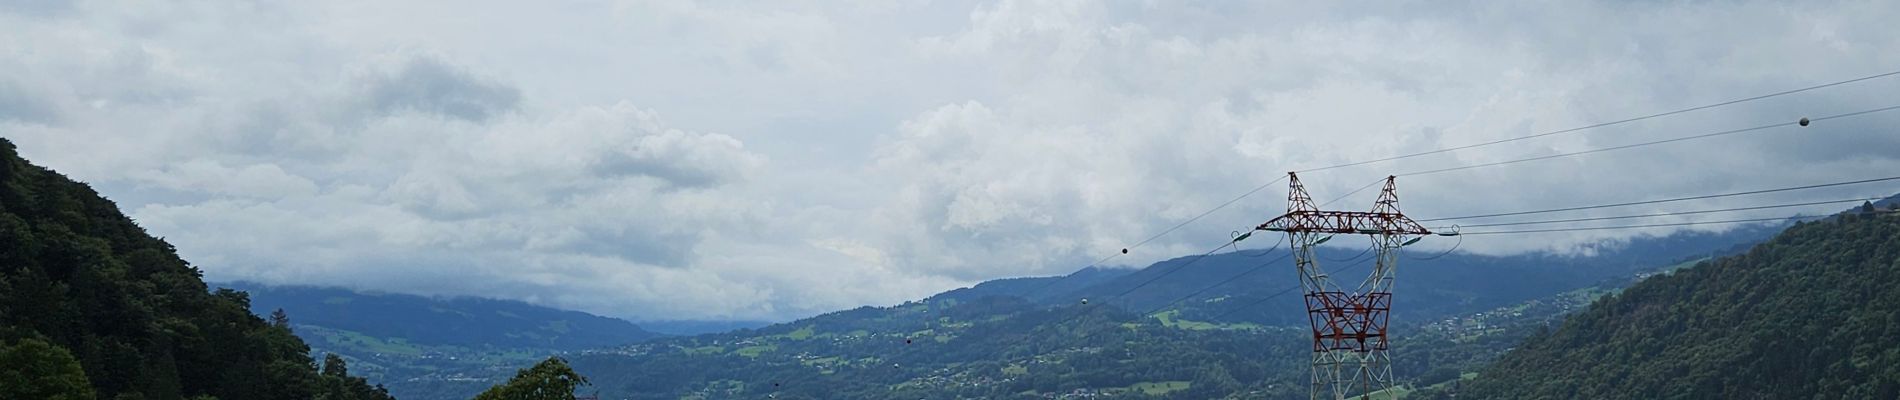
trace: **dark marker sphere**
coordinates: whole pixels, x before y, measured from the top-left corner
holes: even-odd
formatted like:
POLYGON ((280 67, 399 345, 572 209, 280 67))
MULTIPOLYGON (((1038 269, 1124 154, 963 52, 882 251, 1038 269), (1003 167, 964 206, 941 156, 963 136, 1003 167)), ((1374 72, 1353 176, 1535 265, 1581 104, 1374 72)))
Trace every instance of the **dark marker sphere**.
POLYGON ((1800 119, 1798 123, 1799 123, 1800 126, 1809 126, 1810 122, 1810 120, 1809 119, 1804 117, 1800 119))

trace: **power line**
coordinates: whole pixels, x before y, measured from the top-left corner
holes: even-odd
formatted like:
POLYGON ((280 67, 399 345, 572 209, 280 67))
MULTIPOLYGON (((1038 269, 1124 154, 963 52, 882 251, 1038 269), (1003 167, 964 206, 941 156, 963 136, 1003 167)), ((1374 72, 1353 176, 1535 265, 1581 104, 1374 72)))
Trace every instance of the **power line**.
MULTIPOLYGON (((1164 230, 1122 250, 1118 253, 1114 253, 1084 267, 1084 269, 1099 266, 1108 261, 1128 253, 1129 249, 1138 248, 1152 241, 1168 234, 1252 195, 1287 178, 1282 176, 1271 181, 1262 184, 1238 196, 1164 230)), ((1039 287, 1031 292, 1039 292, 1067 280, 1072 274, 1063 276, 1039 287)))
POLYGON ((1857 202, 1877 200, 1881 198, 1856 198, 1850 199, 1796 203, 1733 208, 1672 212, 1604 217, 1581 218, 1514 222, 1467 225, 1460 225, 1459 228, 1511 226, 1561 223, 1624 219, 1672 216, 1768 209, 1857 202))
POLYGON ((1268 266, 1290 257, 1293 253, 1287 253, 1270 261, 1259 264, 1254 267, 1197 291, 1181 297, 1143 313, 1142 315, 1150 315, 1205 293, 1210 290, 1223 286, 1260 270, 1268 266))
POLYGON ((1180 265, 1166 271, 1139 284, 1113 296, 1110 298, 1119 298, 1144 287, 1196 263, 1215 252, 1225 248, 1237 242, 1237 240, 1228 242, 1180 265))
MULTIPOLYGON (((1247 271, 1228 278, 1216 284, 1202 288, 1194 293, 1165 304, 1162 308, 1165 308, 1198 295, 1202 294, 1209 290, 1226 284, 1280 261, 1291 255, 1291 253, 1289 253, 1270 261, 1264 262, 1247 271)), ((1141 287, 1173 272, 1178 271, 1184 267, 1200 260, 1221 248, 1217 248, 1179 267, 1169 271, 1160 276, 1150 279, 1142 284, 1113 296, 1108 298, 1118 298, 1128 294, 1141 287)), ((1073 317, 1065 319, 1060 323, 1057 326, 1085 318, 1087 315, 1085 310, 1073 317)), ((1100 330, 1083 336, 1078 340, 1083 341, 1087 341, 1102 333, 1110 331, 1111 330, 1100 330)), ((1144 319, 1148 315, 1160 310, 1159 308, 1140 314, 1144 319)), ((1222 248, 1238 242, 1238 238, 1222 246, 1222 248)))
MULTIPOLYGON (((1461 233, 1461 235, 1475 235, 1532 233, 1642 228, 1734 223, 1758 222, 1823 218, 1828 215, 1819 216, 1803 216, 1730 220, 1600 227, 1564 228, 1461 233)), ((1811 205, 1832 204, 1870 200, 1875 198, 1857 198, 1853 199, 1782 204, 1750 207, 1625 216, 1589 218, 1477 225, 1473 226, 1496 226, 1570 222, 1710 213, 1777 208, 1811 205)), ((1289 254, 1258 266, 1142 314, 1146 316, 1162 310, 1248 275, 1272 263, 1285 259, 1289 254)), ((1235 312, 1246 309, 1277 297, 1298 287, 1296 285, 1262 299, 1210 319, 1217 320, 1235 312)), ((1811 185, 1807 188, 1900 179, 1900 176, 1880 179, 1857 181, 1818 185, 1811 185)), ((1367 260, 1361 260, 1334 273, 1338 273, 1361 265, 1367 260)), ((1782 188, 1774 191, 1791 190, 1795 188, 1782 188)), ((1435 259, 1445 255, 1441 254, 1430 258, 1435 259)), ((1358 255, 1348 259, 1359 259, 1358 255)))
MULTIPOLYGON (((1259 264, 1254 267, 1190 294, 1176 299, 1160 306, 1138 314, 1140 318, 1145 319, 1154 314, 1202 294, 1209 290, 1225 285, 1251 274, 1291 256, 1290 252, 1272 260, 1259 264)), ((1080 341, 1087 341, 1102 333, 1108 332, 1112 330, 1099 330, 1082 337, 1080 341)), ((1243 307, 1250 307, 1259 303, 1254 303, 1243 307)), ((1209 320, 1219 320, 1218 316, 1209 320)))
POLYGON ((1349 192, 1330 201, 1321 204, 1315 207, 1317 208, 1321 208, 1344 199, 1351 197, 1351 196, 1374 186, 1384 181, 1384 179, 1380 178, 1349 192))
MULTIPOLYGON (((1723 222, 1685 222, 1685 224, 1649 224, 1649 226, 1624 226, 1602 227, 1569 227, 1569 229, 1528 229, 1528 231, 1476 231, 1476 233, 1463 233, 1463 235, 1505 235, 1505 233, 1539 233, 1539 231, 1587 231, 1587 229, 1630 229, 1630 227, 1652 227, 1675 226, 1697 226, 1697 224, 1742 224, 1742 222, 1771 222, 1771 220, 1815 220, 1815 218, 1827 218, 1833 214, 1828 214, 1828 216, 1788 216, 1788 218, 1752 218, 1752 220, 1723 220, 1723 222)), ((1292 284, 1292 286, 1288 286, 1279 292, 1275 292, 1245 305, 1231 309, 1225 313, 1208 318, 1208 320, 1217 320, 1228 317, 1234 313, 1241 313, 1241 311, 1252 311, 1256 305, 1261 305, 1267 301, 1272 301, 1291 292, 1297 288, 1300 288, 1300 284, 1292 284)), ((1363 259, 1362 262, 1345 267, 1341 267, 1338 271, 1329 271, 1335 275, 1365 264, 1363 259)), ((1877 212, 1877 214, 1892 214, 1892 210, 1883 210, 1883 212, 1877 212)), ((1146 317, 1146 315, 1153 315, 1158 309, 1149 313, 1142 313, 1142 317, 1146 317)), ((1286 256, 1282 256, 1275 261, 1283 260, 1288 256, 1292 256, 1292 254, 1286 254, 1286 256)), ((1226 282, 1221 282, 1207 288, 1213 288, 1222 284, 1226 284, 1226 282)), ((1185 298, 1176 301, 1187 300, 1185 298)), ((1161 309, 1167 309, 1167 307, 1161 307, 1161 309)), ((1193 296, 1188 296, 1188 298, 1193 298, 1193 296)), ((1434 260, 1439 256, 1435 256, 1434 260)))
MULTIPOLYGON (((1503 139, 1365 161, 1353 162, 1303 170, 1298 172, 1312 172, 1396 160, 1473 148, 1586 130, 1696 111, 1765 99, 1891 76, 1900 75, 1900 70, 1882 73, 1727 101, 1645 115, 1565 129, 1503 139)), ((1259 185, 1246 192, 1125 248, 1118 253, 1112 253, 1083 268, 1096 267, 1127 253, 1131 249, 1138 248, 1227 207, 1286 178, 1282 176, 1259 185)), ((1037 289, 1041 290, 1066 280, 1070 276, 1064 276, 1037 289)), ((1814 119, 1815 121, 1857 115, 1861 113, 1851 113, 1842 115, 1814 119)), ((1348 194, 1356 193, 1372 185, 1367 185, 1348 194)))
MULTIPOLYGON (((1405 155, 1304 170, 1310 172, 1414 157, 1460 150, 1590 129, 1746 102, 1894 75, 1900 75, 1900 70, 1880 74, 1752 97, 1648 115, 1568 129, 1405 155)), ((1556 155, 1469 166, 1419 172, 1404 175, 1420 175, 1578 155, 1740 133, 1788 125, 1793 123, 1776 124, 1721 132, 1556 155)), ((1286 178, 1282 176, 1261 185, 1136 243, 1088 266, 1092 267, 1129 252, 1129 248, 1138 248, 1144 245, 1248 197, 1286 178)), ((1114 296, 1119 298, 1194 264, 1216 251, 1238 242, 1243 236, 1227 243, 1114 296)), ((1899 105, 1883 108, 1822 117, 1801 123, 1855 116, 1865 114, 1900 109, 1899 105)), ((1326 203, 1336 202, 1375 185, 1376 181, 1326 203)), ((1044 284, 1038 291, 1067 280, 1072 274, 1044 284)), ((1203 288, 1199 293, 1212 288, 1203 288)), ((1217 287, 1225 282, 1212 286, 1217 287)))
MULTIPOLYGON (((1124 291, 1111 298, 1119 298, 1158 280, 1183 269, 1205 258, 1214 252, 1231 245, 1237 245, 1239 242, 1248 238, 1252 235, 1252 231, 1243 234, 1239 234, 1228 242, 1219 247, 1213 249, 1190 261, 1150 279, 1134 287, 1124 291)), ((1342 196, 1326 203, 1328 203, 1342 199, 1346 196, 1342 196)), ((1276 239, 1275 246, 1277 247, 1278 242, 1276 239)))
MULTIPOLYGON (((1662 140, 1565 153, 1488 163, 1430 170, 1401 174, 1397 176, 1415 176, 1510 164, 1611 151, 1661 144, 1764 130, 1772 128, 1791 126, 1801 124, 1798 122, 1785 122, 1758 126, 1662 140)), ((1885 107, 1811 119, 1810 121, 1816 121, 1849 117, 1900 109, 1900 105, 1885 107)))
POLYGON ((1466 145, 1390 157, 1305 170, 1300 172, 1309 172, 1333 169, 1402 159, 1517 141, 1580 131, 1690 112, 1792 94, 1889 76, 1900 75, 1900 70, 1878 74, 1756 96, 1670 111, 1578 127, 1466 145))
MULTIPOLYGON (((1144 318, 1198 296, 1204 294, 1208 291, 1233 282, 1241 278, 1259 271, 1266 267, 1284 260, 1293 254, 1289 252, 1269 261, 1257 265, 1247 270, 1229 277, 1221 281, 1197 291, 1141 313, 1139 315, 1144 318)), ((1366 254, 1362 253, 1347 260, 1357 260, 1357 261, 1333 272, 1343 272, 1361 265, 1373 259, 1372 257, 1360 258, 1366 254)), ((1298 287, 1298 284, 1255 302, 1235 309, 1236 311, 1254 306, 1276 297, 1298 287)), ((1230 311, 1209 319, 1211 321, 1216 321, 1234 312, 1230 311)), ((1096 334, 1092 334, 1082 338, 1085 340, 1091 338, 1096 334)))
MULTIPOLYGON (((1181 265, 1162 273, 1118 294, 1108 297, 1109 299, 1120 298, 1167 276, 1184 269, 1206 258, 1213 253, 1228 246, 1236 245, 1241 241, 1248 238, 1252 235, 1252 231, 1238 235, 1226 243, 1207 252, 1181 265)), ((1282 260, 1292 254, 1288 253, 1272 260, 1258 265, 1246 271, 1228 278, 1218 283, 1201 289, 1189 295, 1164 304, 1162 307, 1139 314, 1145 316, 1204 293, 1209 290, 1224 285, 1282 260)), ((1092 339, 1100 331, 1084 336, 1082 340, 1092 339)), ((1083 314, 1065 321, 1064 323, 1084 317, 1083 314)), ((1345 197, 1343 196, 1333 200, 1334 202, 1345 197)), ((1277 248, 1278 240, 1273 248, 1277 248)))
MULTIPOLYGON (((1818 216, 1802 216, 1711 221, 1602 227, 1565 228, 1461 233, 1461 235, 1484 235, 1599 230, 1679 226, 1797 220, 1824 218, 1832 215, 1820 215, 1818 216)), ((1192 293, 1140 314, 1144 317, 1166 309, 1211 290, 1230 283, 1276 262, 1283 260, 1292 254, 1289 253, 1192 293)), ((1211 318, 1210 321, 1217 321, 1235 312, 1241 311, 1281 296, 1299 286, 1295 285, 1249 304, 1211 318)), ((1854 201, 1863 201, 1867 199, 1855 199, 1836 201, 1803 203, 1799 205, 1827 204, 1854 201)), ((1363 265, 1366 259, 1332 272, 1336 274, 1363 265)), ((1736 209, 1759 209, 1792 206, 1793 205, 1777 205, 1736 209)), ((1715 212, 1728 210, 1704 210, 1677 214, 1715 212)), ((1445 254, 1430 258, 1435 259, 1445 254)))
MULTIPOLYGON (((1658 227, 1688 226, 1697 225, 1741 223, 1776 221, 1787 221, 1824 218, 1834 216, 1830 215, 1799 216, 1768 218, 1743 219, 1711 221, 1635 225, 1596 227, 1561 228, 1502 231, 1470 232, 1461 233, 1461 235, 1487 235, 1558 232, 1627 229, 1658 227)), ((1883 214, 1888 212, 1878 212, 1883 214)))
POLYGON ((1251 190, 1240 195, 1204 212, 1139 242, 1129 247, 1133 248, 1139 247, 1186 225, 1248 197, 1282 180, 1286 179, 1286 176, 1282 176, 1273 180, 1255 187, 1251 190))
POLYGON ((1349 257, 1342 259, 1334 259, 1328 258, 1321 256, 1321 258, 1334 262, 1350 262, 1358 259, 1362 256, 1368 253, 1372 250, 1378 246, 1373 245, 1365 248, 1361 252, 1349 257))
POLYGON ((1471 219, 1547 213, 1593 209, 1662 203, 1739 196, 1780 192, 1860 184, 1867 183, 1900 180, 1900 176, 1888 177, 1800 186, 1758 190, 1711 195, 1694 196, 1656 200, 1585 206, 1514 212, 1472 215, 1452 217, 1421 219, 1415 220, 1421 222, 1466 219, 1471 219))
MULTIPOLYGON (((1240 311, 1244 311, 1290 292, 1301 287, 1297 284, 1289 286, 1285 289, 1257 300, 1256 301, 1210 318, 1209 321, 1216 321, 1240 311)), ((1335 274, 1347 272, 1363 265, 1372 258, 1367 258, 1336 270, 1328 272, 1328 274, 1335 274)))

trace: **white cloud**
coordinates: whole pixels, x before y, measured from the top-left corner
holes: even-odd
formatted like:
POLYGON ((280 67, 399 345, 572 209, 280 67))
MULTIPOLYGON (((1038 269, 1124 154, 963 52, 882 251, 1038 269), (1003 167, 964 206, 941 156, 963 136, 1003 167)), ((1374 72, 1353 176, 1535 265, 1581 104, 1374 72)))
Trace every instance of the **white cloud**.
POLYGON ((290 174, 275 164, 258 164, 235 168, 223 165, 216 161, 203 159, 195 159, 167 167, 163 170, 135 171, 131 178, 170 190, 240 197, 275 199, 296 196, 308 196, 316 194, 317 190, 315 183, 303 177, 290 174))
MULTIPOLYGON (((294 3, 19 3, 0 9, 0 128, 30 159, 91 183, 216 278, 332 284, 418 293, 503 296, 621 316, 653 318, 784 318, 863 304, 894 303, 987 278, 1066 272, 1132 244, 1293 169, 1322 166, 1566 128, 1894 69, 1900 58, 1888 26, 1897 8, 1887 3, 1567 4, 1398 4, 993 2, 613 2, 548 5, 478 1, 447 7, 423 3, 346 1, 294 3)), ((1877 115, 1807 128, 1400 179, 1406 211, 1424 217, 1623 201, 1853 179, 1900 168, 1900 137, 1886 132, 1900 117, 1877 115)), ((1316 196, 1329 199, 1387 174, 1558 153, 1883 106, 1900 82, 1877 80, 1795 96, 1519 143, 1302 175, 1316 196)), ((1115 260, 1134 265, 1201 251, 1284 210, 1277 185, 1115 260)), ((1464 248, 1482 252, 1573 251, 1660 229, 1466 240, 1464 248)), ((1702 204, 1710 208, 1814 197, 1792 194, 1772 199, 1733 199, 1702 204)), ((1362 193, 1334 207, 1365 208, 1373 194, 1362 193)), ((1830 194, 1882 194, 1870 186, 1830 194)))

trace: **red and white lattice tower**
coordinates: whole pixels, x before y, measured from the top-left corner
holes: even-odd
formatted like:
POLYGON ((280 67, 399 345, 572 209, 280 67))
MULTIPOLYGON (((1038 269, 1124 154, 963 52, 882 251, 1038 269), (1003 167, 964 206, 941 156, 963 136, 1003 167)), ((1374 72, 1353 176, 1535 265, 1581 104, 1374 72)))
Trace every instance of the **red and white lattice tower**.
POLYGON ((1318 210, 1296 175, 1289 172, 1288 212, 1261 225, 1256 229, 1283 232, 1289 235, 1311 326, 1313 350, 1311 384, 1311 399, 1345 399, 1350 393, 1368 399, 1374 391, 1393 396, 1387 329, 1392 302, 1392 289, 1399 248, 1406 244, 1407 237, 1429 235, 1433 233, 1400 212, 1393 177, 1387 177, 1382 192, 1370 212, 1318 210), (1344 290, 1318 264, 1314 252, 1318 244, 1337 234, 1359 234, 1371 236, 1377 261, 1372 272, 1351 291, 1344 290))

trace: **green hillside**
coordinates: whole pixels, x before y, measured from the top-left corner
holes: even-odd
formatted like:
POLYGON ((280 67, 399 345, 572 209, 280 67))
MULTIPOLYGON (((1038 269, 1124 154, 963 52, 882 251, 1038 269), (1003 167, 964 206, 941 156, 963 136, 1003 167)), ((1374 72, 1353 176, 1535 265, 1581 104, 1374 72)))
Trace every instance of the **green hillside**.
POLYGON ((1883 399, 1900 398, 1900 293, 1891 289, 1900 278, 1900 219, 1893 215, 1846 215, 1826 221, 1801 224, 1744 254, 1722 258, 1644 281, 1617 295, 1605 297, 1548 334, 1532 337, 1471 380, 1429 396, 1440 398, 1564 398, 1668 398, 1883 399))
POLYGON ((0 361, 9 362, 0 378, 0 398, 129 399, 364 399, 388 397, 359 378, 349 377, 341 360, 329 361, 319 373, 306 345, 291 333, 286 320, 269 323, 250 313, 247 293, 229 290, 209 291, 199 270, 178 257, 170 245, 147 234, 91 188, 19 158, 12 142, 0 138, 0 361))

